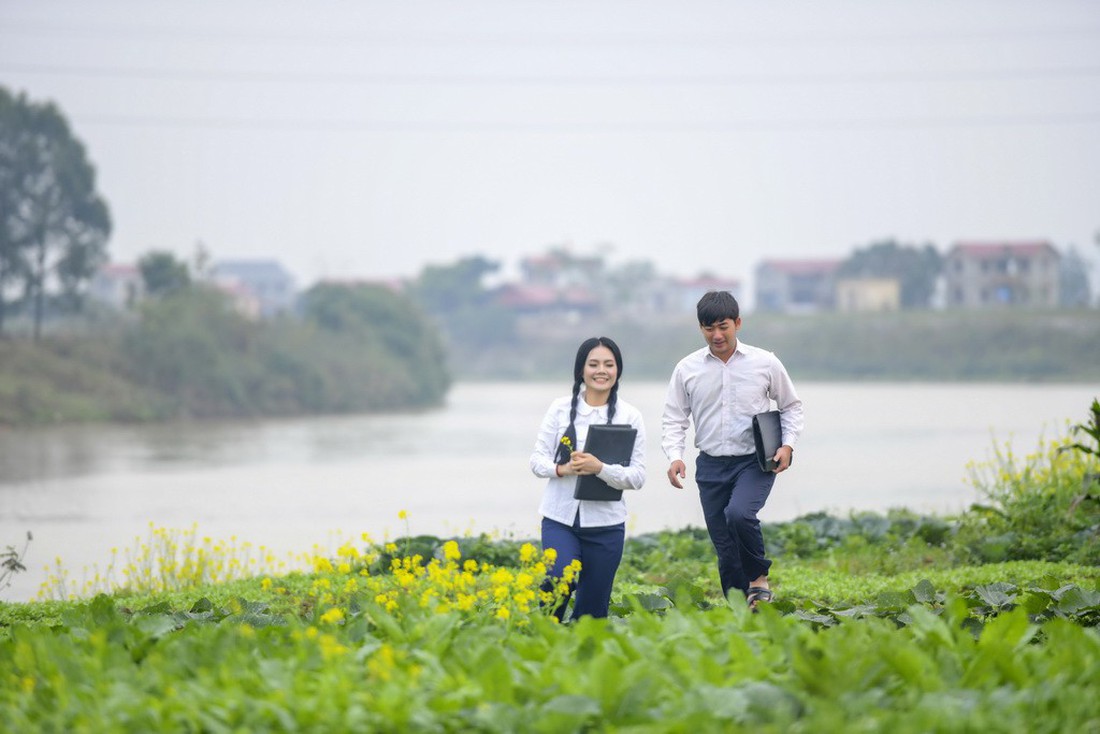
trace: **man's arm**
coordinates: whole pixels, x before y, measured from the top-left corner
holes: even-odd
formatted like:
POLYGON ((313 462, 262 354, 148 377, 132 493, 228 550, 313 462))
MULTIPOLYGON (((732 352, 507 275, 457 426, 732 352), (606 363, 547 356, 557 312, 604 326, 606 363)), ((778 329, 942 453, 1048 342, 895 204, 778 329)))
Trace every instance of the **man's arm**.
POLYGON ((667 475, 671 485, 677 488, 683 488, 682 479, 686 478, 686 466, 683 460, 688 425, 690 421, 690 405, 679 366, 674 371, 668 387, 662 418, 662 448, 670 463, 667 475))
POLYGON ((774 472, 779 473, 786 470, 792 464, 793 448, 799 439, 804 428, 803 408, 788 372, 776 357, 772 369, 770 397, 775 400, 781 416, 781 425, 783 444, 773 458, 778 464, 774 472))

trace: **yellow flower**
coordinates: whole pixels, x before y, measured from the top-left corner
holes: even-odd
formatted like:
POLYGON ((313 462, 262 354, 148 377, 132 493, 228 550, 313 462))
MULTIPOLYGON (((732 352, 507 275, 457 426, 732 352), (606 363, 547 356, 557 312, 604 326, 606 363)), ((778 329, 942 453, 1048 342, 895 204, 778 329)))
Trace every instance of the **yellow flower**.
POLYGON ((456 541, 450 540, 443 544, 443 550, 444 558, 449 561, 456 561, 461 558, 461 552, 456 541))
POLYGON ((398 514, 398 518, 402 520, 406 520, 408 518, 408 514, 406 510, 400 510, 398 514))
POLYGON ((334 624, 343 621, 343 610, 338 606, 334 606, 329 611, 321 615, 321 621, 325 624, 334 624))
POLYGON ((497 610, 496 617, 503 620, 507 620, 510 618, 511 614, 510 610, 506 607, 502 607, 497 610))
POLYGON ((561 444, 563 445, 572 453, 574 450, 571 439, 567 436, 563 436, 561 440, 561 444))
POLYGON ((531 543, 524 543, 520 549, 520 561, 525 564, 530 562, 534 558, 537 551, 531 543))

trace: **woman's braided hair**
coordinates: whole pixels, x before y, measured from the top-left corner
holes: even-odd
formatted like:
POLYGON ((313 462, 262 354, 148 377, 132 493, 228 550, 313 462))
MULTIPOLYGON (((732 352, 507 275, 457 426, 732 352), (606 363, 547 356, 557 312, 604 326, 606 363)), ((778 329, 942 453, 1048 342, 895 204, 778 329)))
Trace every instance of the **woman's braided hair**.
POLYGON ((612 352, 617 366, 617 377, 609 395, 607 424, 611 423, 616 410, 617 394, 623 370, 621 350, 611 338, 601 336, 586 339, 578 349, 574 363, 572 397, 569 418, 569 424, 563 436, 563 441, 559 443, 555 463, 562 464, 568 462, 571 451, 570 447, 575 449, 577 440, 575 424, 580 387, 583 383, 584 368, 591 350, 599 346, 604 346, 612 352), (567 437, 569 441, 568 447, 564 441, 567 437))

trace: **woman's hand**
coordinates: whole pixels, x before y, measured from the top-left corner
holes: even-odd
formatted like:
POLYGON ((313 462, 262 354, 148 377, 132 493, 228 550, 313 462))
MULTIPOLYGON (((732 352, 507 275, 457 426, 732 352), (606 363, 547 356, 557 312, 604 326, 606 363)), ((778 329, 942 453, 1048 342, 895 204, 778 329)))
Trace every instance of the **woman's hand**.
POLYGON ((574 451, 567 465, 563 465, 562 474, 579 475, 593 475, 597 474, 603 469, 603 463, 595 455, 586 453, 579 451, 574 451), (565 467, 569 467, 567 471, 565 467))

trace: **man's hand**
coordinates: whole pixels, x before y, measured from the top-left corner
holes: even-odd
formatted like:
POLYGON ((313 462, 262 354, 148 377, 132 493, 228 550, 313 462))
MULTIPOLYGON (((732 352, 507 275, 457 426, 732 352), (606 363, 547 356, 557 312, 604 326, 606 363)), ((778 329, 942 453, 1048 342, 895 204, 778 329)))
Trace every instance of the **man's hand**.
POLYGON ((789 468, 792 459, 793 451, 792 447, 783 444, 777 451, 773 458, 777 465, 773 472, 777 474, 782 472, 789 468))
POLYGON ((668 479, 673 487, 682 489, 683 487, 681 480, 686 478, 686 466, 682 460, 674 460, 671 464, 667 472, 668 479))

